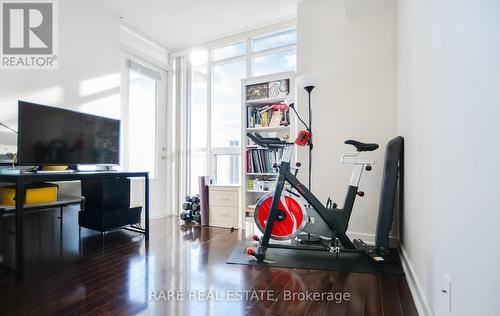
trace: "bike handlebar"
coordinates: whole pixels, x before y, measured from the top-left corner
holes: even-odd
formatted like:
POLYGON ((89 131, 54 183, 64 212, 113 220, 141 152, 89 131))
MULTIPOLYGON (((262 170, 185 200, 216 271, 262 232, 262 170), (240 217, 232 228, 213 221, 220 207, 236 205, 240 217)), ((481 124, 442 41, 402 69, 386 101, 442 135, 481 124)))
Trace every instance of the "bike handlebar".
POLYGON ((264 147, 280 147, 293 145, 295 143, 292 143, 284 141, 277 137, 264 137, 262 136, 258 133, 248 132, 247 135, 253 141, 258 145, 264 147))

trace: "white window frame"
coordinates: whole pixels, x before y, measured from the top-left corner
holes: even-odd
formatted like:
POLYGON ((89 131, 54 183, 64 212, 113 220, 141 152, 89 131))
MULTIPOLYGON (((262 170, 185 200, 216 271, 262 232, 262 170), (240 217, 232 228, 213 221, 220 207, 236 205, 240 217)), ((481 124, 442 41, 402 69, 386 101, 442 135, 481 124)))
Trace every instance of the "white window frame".
MULTIPOLYGON (((214 66, 221 65, 243 60, 246 61, 246 79, 252 78, 253 74, 253 66, 254 58, 297 49, 297 44, 291 44, 253 52, 253 39, 260 37, 279 33, 294 29, 296 29, 296 20, 285 22, 276 26, 242 34, 238 36, 234 36, 177 52, 172 54, 171 58, 182 57, 189 58, 190 53, 197 50, 205 50, 207 53, 207 63, 198 66, 207 66, 207 125, 206 142, 207 146, 206 151, 207 159, 205 167, 209 176, 215 179, 216 173, 215 159, 217 155, 237 155, 241 156, 241 151, 242 141, 239 147, 216 147, 212 148, 211 143, 212 122, 213 84, 213 70, 214 66), (241 55, 213 61, 213 53, 215 49, 245 41, 246 45, 246 53, 241 55)), ((191 189, 190 185, 191 181, 190 158, 191 146, 190 148, 191 112, 190 114, 191 107, 189 97, 191 93, 191 86, 190 84, 192 67, 188 61, 185 68, 187 75, 187 87, 186 91, 188 98, 185 108, 187 118, 186 130, 187 140, 186 144, 188 147, 186 151, 187 155, 185 165, 187 169, 185 173, 189 179, 186 184, 186 194, 190 194, 191 189)))
POLYGON ((249 48, 248 45, 248 39, 237 41, 220 46, 216 46, 210 49, 208 55, 208 72, 209 76, 208 85, 209 88, 207 120, 208 118, 208 131, 207 135, 208 139, 207 144, 209 144, 208 149, 207 169, 212 179, 216 179, 216 155, 237 155, 241 156, 241 139, 239 147, 211 147, 212 122, 211 118, 212 110, 211 112, 214 95, 214 88, 212 84, 214 80, 214 67, 224 65, 236 62, 245 62, 246 74, 244 79, 249 76, 247 69, 248 65, 247 58, 249 48), (214 51, 215 49, 236 44, 241 42, 245 42, 245 53, 241 55, 213 61, 214 51))

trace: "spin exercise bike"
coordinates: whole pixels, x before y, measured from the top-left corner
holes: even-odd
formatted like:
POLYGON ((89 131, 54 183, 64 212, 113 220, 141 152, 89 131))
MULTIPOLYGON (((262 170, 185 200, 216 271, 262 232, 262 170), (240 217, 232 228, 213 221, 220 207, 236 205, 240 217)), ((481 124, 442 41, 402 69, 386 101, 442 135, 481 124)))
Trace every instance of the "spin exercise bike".
POLYGON ((254 236, 254 240, 259 242, 257 249, 250 247, 246 249, 247 255, 254 256, 260 263, 266 259, 266 253, 269 248, 284 248, 298 250, 323 250, 328 251, 338 256, 342 252, 364 252, 377 261, 385 261, 384 257, 389 254, 389 233, 391 229, 399 174, 402 166, 403 137, 397 137, 390 141, 387 146, 381 195, 375 242, 375 246, 370 246, 359 239, 351 240, 346 234, 354 203, 357 196, 364 197, 364 192, 357 190, 363 171, 371 171, 375 160, 358 159, 359 152, 370 152, 379 148, 378 144, 372 144, 351 140, 346 141, 345 144, 355 146, 356 152, 342 155, 342 163, 354 166, 345 201, 341 210, 330 198, 324 206, 310 190, 303 185, 296 177, 300 163, 295 164, 297 168, 291 168, 290 164, 292 148, 295 144, 305 144, 299 138, 293 143, 272 137, 262 137, 259 133, 250 133, 246 135, 257 145, 265 148, 276 149, 282 149, 283 153, 280 165, 275 167, 279 169, 275 190, 263 196, 257 203, 254 214, 255 223, 259 230, 263 233, 262 237, 254 236), (308 236, 308 240, 311 234, 318 237, 319 245, 306 245, 296 242, 292 244, 276 243, 270 243, 271 239, 280 241, 298 239, 299 234, 308 236))

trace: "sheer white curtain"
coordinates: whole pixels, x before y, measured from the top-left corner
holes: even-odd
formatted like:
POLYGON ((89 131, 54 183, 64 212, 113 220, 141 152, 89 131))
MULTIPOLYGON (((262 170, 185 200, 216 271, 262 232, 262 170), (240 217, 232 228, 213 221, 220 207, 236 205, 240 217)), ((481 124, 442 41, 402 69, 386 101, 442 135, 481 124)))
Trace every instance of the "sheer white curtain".
POLYGON ((130 61, 129 74, 129 100, 128 139, 129 145, 128 160, 129 170, 134 171, 149 171, 151 179, 156 177, 156 123, 158 99, 158 91, 159 83, 161 79, 159 74, 134 61, 130 61))

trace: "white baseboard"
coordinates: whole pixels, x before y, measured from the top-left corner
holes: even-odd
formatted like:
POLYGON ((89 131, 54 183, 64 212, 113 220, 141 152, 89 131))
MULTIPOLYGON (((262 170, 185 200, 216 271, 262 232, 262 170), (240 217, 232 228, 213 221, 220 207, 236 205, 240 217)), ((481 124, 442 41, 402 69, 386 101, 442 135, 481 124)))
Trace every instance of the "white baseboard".
POLYGON ((419 316, 428 316, 432 315, 431 310, 428 303, 414 269, 413 265, 409 259, 407 254, 404 248, 400 246, 400 254, 402 265, 410 291, 417 309, 419 316))

